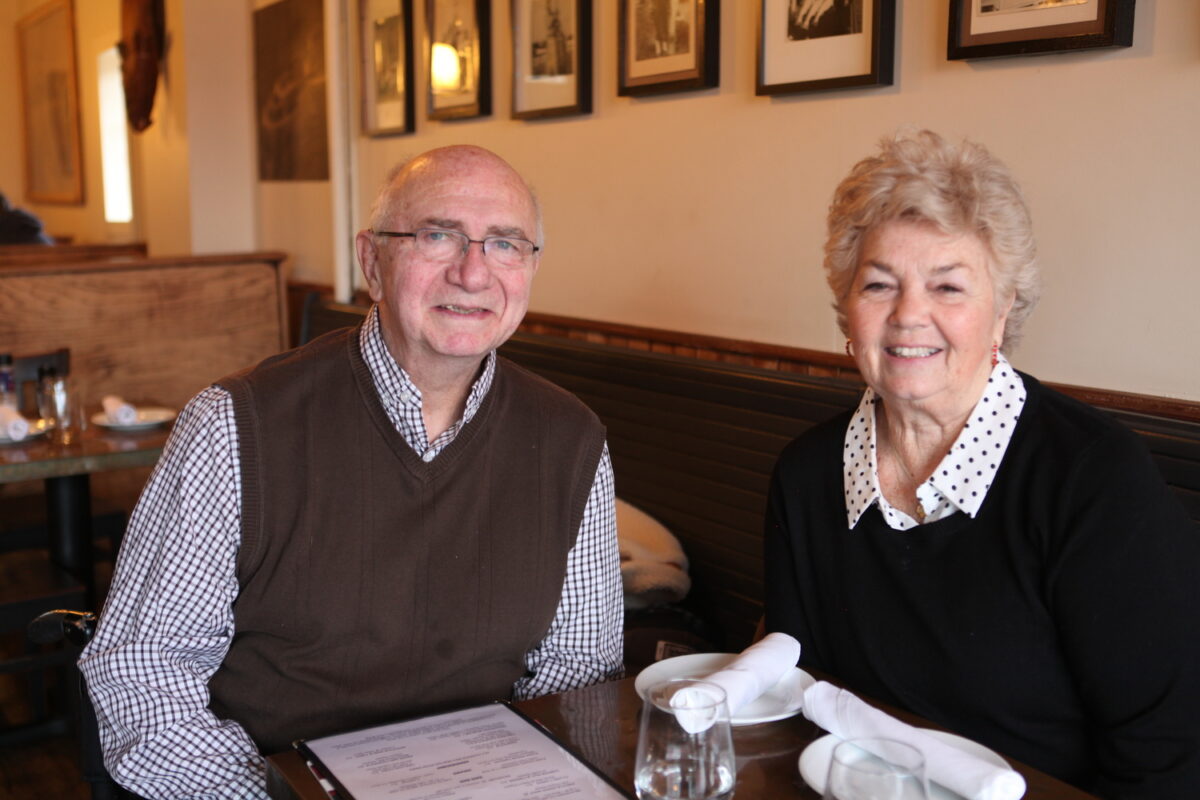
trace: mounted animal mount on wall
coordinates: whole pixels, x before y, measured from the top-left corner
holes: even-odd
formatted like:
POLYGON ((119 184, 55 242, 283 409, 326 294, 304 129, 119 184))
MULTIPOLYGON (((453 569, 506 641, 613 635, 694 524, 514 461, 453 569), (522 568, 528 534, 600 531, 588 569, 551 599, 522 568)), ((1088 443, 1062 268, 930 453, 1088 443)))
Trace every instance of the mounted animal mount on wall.
POLYGON ((164 0, 122 0, 121 13, 122 39, 117 45, 121 60, 123 83, 128 121, 135 132, 141 132, 150 126, 160 64, 165 51, 164 0))

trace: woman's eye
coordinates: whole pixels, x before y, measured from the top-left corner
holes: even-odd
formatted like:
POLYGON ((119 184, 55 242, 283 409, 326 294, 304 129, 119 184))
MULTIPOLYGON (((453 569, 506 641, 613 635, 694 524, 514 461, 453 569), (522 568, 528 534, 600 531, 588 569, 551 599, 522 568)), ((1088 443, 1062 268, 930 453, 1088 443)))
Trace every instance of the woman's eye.
POLYGON ((946 294, 962 293, 962 288, 958 286, 949 284, 944 284, 937 287, 938 292, 946 294))

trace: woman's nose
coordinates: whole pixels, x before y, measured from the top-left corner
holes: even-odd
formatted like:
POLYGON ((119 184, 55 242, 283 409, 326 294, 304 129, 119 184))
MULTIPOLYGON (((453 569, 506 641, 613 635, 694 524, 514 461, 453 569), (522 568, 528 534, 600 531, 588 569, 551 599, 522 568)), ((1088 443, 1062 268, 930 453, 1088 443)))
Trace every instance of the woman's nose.
POLYGON ((893 324, 902 327, 911 327, 923 324, 928 315, 929 304, 927 295, 921 288, 911 287, 901 287, 897 294, 891 317, 893 324))

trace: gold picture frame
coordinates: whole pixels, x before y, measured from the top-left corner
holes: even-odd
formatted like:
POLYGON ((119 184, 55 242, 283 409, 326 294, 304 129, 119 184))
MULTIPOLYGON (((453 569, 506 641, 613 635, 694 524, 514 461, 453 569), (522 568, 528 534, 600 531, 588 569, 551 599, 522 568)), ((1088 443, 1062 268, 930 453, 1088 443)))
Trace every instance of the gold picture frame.
POLYGON ((17 21, 18 56, 24 121, 26 196, 36 202, 69 205, 83 205, 84 197, 73 0, 52 0, 17 21))

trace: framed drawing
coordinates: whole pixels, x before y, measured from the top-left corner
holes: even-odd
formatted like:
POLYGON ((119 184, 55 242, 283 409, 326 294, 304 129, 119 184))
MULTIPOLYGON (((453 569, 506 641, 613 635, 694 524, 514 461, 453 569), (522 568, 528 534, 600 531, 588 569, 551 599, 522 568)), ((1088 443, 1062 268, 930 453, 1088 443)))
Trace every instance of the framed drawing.
POLYGON ((716 87, 719 82, 719 0, 618 0, 619 95, 633 96, 716 87))
POLYGON ((360 43, 361 51, 360 63, 362 102, 362 123, 364 134, 375 136, 412 133, 415 129, 413 90, 414 61, 413 56, 413 15, 412 0, 359 0, 360 43))
POLYGON ((71 0, 51 0, 17 22, 18 52, 24 119, 26 194, 31 201, 81 206, 84 198, 73 6, 71 0))
POLYGON ((428 33, 427 59, 429 80, 428 117, 436 120, 459 119, 491 114, 491 69, 490 0, 426 0, 426 18, 428 33))
POLYGON ((529 119, 590 113, 592 108, 592 0, 511 0, 513 55, 513 119, 529 119))
POLYGON ((948 39, 948 59, 965 59, 1071 51, 1095 48, 1132 46, 1135 0, 951 0, 948 39))
POLYGON ((857 87, 891 85, 893 81, 895 38, 896 0, 761 0, 756 95, 769 95, 857 87))

